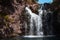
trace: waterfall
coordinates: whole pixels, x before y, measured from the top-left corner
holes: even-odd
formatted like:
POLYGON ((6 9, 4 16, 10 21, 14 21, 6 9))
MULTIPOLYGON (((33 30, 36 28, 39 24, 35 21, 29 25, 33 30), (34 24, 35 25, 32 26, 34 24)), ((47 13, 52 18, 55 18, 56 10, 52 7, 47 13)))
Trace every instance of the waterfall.
MULTIPOLYGON (((39 9, 39 11, 38 9, 39 15, 36 14, 32 12, 30 8, 28 7, 25 8, 25 9, 27 12, 27 14, 31 15, 30 18, 31 16, 30 20, 30 24, 28 25, 30 25, 29 29, 30 29, 28 33, 28 35, 33 35, 36 36, 34 35, 39 36, 43 35, 42 26, 42 16, 43 10, 39 9)), ((25 35, 27 35, 27 32, 25 32, 25 35)), ((26 28, 25 26, 25 30, 28 30, 26 28)))

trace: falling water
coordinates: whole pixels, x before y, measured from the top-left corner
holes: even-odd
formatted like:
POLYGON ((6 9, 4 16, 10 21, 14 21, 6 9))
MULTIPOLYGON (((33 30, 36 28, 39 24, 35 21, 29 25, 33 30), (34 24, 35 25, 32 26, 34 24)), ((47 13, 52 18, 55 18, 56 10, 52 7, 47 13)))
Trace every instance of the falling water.
MULTIPOLYGON (((38 10, 39 14, 39 15, 36 14, 32 12, 30 8, 28 7, 25 8, 27 12, 27 14, 31 15, 30 18, 31 16, 30 21, 30 25, 29 23, 30 27, 29 29, 30 29, 28 33, 28 35, 34 35, 39 36, 43 35, 42 24, 42 16, 43 12, 42 7, 38 10)), ((27 30, 28 27, 24 27, 26 28, 24 29, 27 30)), ((27 32, 25 31, 25 36, 26 34, 27 36, 27 32)))

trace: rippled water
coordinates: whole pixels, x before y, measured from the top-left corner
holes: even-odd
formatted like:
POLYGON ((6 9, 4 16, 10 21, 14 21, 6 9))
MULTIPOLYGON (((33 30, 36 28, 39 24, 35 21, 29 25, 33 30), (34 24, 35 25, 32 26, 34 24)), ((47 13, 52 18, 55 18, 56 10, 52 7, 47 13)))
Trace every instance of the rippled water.
POLYGON ((60 40, 60 37, 46 37, 34 38, 30 38, 18 37, 13 37, 15 38, 10 38, 0 39, 1 40, 60 40))

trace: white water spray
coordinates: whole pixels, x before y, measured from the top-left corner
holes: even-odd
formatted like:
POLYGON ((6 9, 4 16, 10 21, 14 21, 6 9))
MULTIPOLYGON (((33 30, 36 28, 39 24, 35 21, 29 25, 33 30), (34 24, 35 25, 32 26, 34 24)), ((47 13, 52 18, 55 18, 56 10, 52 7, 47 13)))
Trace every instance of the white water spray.
MULTIPOLYGON (((42 16, 43 10, 40 9, 39 11, 39 15, 36 14, 32 12, 30 8, 28 7, 25 8, 25 9, 30 16, 31 14, 30 23, 30 29, 29 27, 30 31, 29 29, 29 35, 34 35, 34 29, 35 27, 35 32, 36 36, 38 36, 43 35, 42 26, 42 16)), ((27 30, 26 28, 25 30, 27 30)))

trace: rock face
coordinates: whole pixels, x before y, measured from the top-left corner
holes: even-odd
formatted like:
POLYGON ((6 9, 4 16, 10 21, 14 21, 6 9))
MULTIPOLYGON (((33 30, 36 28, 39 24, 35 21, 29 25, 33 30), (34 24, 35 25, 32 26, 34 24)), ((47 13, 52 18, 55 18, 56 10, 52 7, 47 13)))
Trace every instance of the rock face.
POLYGON ((21 20, 25 21, 22 19, 21 18, 21 17, 24 12, 22 11, 24 11, 24 7, 26 6, 20 4, 18 5, 17 6, 17 10, 14 11, 16 12, 11 15, 9 15, 9 19, 10 18, 14 21, 10 22, 9 21, 9 26, 13 28, 14 32, 15 33, 19 33, 17 34, 22 33, 20 29, 21 29, 22 25, 21 20))
POLYGON ((60 34, 60 30, 59 32, 60 28, 60 20, 59 22, 60 18, 60 0, 54 0, 53 4, 52 2, 53 8, 52 6, 53 12, 53 24, 54 30, 54 34, 59 36, 60 34))
MULTIPOLYGON (((21 36, 23 31, 20 31, 25 29, 22 29, 24 24, 23 24, 25 20, 24 21, 25 16, 23 15, 24 13, 25 4, 24 1, 20 1, 23 3, 19 3, 15 0, 10 0, 12 1, 8 0, 4 1, 5 0, 0 0, 1 1, 0 4, 1 2, 0 7, 0 34, 1 36, 0 37, 5 37, 18 36, 20 34, 21 36), (4 5, 5 5, 5 6, 4 7, 4 5), (24 17, 23 18, 23 16, 24 16, 24 17)), ((19 1, 20 0, 18 0, 18 1, 19 1)))

